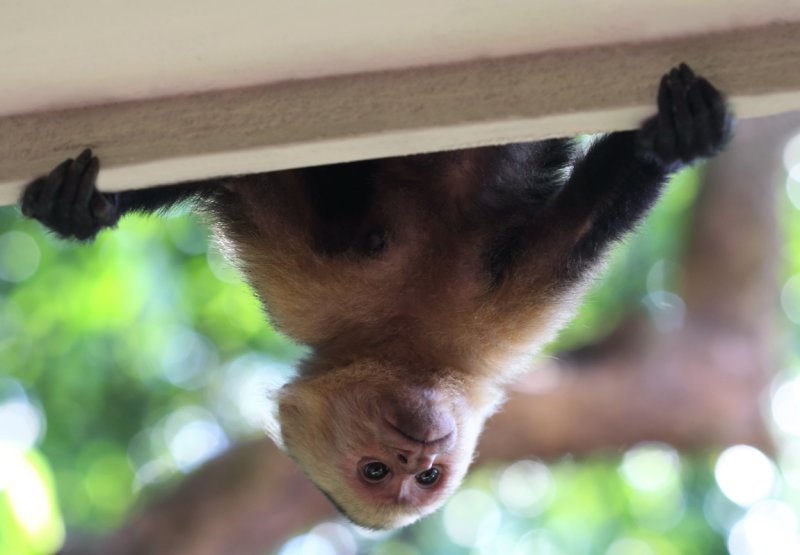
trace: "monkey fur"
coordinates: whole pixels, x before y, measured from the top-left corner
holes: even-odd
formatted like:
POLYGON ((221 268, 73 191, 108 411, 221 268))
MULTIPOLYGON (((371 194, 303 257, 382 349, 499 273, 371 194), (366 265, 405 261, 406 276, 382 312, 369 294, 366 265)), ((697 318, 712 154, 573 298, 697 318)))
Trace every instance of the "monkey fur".
POLYGON ((658 93, 658 112, 637 130, 612 133, 599 139, 581 156, 574 140, 558 139, 232 177, 116 193, 100 193, 95 186, 100 164, 88 149, 27 186, 21 198, 22 211, 64 237, 87 241, 128 212, 152 212, 186 200, 207 216, 225 253, 240 267, 277 328, 311 350, 294 379, 277 393, 278 428, 273 437, 350 520, 371 529, 404 526, 440 507, 466 474, 482 425, 503 400, 502 387, 569 318, 611 244, 632 229, 658 197, 668 175, 697 158, 715 155, 731 137, 733 120, 720 93, 683 63, 663 76, 658 93))

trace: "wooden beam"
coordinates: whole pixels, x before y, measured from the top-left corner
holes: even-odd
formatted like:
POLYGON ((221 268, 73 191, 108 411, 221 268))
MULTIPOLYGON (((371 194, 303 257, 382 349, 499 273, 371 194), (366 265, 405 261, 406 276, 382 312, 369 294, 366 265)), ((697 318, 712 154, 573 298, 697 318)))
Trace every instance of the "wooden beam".
POLYGON ((409 69, 315 78, 227 90, 0 117, 0 204, 14 202, 22 185, 88 145, 102 158, 101 189, 118 190, 231 174, 239 174, 488 144, 512 142, 634 127, 654 110, 656 85, 663 71, 684 60, 727 93, 740 118, 800 109, 800 23, 792 22, 644 43, 596 46, 409 69))

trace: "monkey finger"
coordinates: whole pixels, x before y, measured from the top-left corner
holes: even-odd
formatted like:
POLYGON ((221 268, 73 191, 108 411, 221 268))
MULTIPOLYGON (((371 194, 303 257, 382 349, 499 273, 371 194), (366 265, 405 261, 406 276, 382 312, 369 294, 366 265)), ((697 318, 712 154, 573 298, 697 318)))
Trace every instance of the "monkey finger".
POLYGON ((693 84, 696 79, 695 73, 693 71, 686 63, 681 63, 678 68, 678 72, 680 76, 682 82, 684 86, 687 90, 693 84))
POLYGON ((57 224, 63 228, 63 232, 68 233, 72 227, 73 223, 73 216, 75 201, 78 185, 88 162, 90 158, 90 153, 87 149, 82 152, 67 169, 64 179, 56 198, 54 218, 57 224))
POLYGON ((709 114, 710 122, 710 126, 714 132, 714 139, 718 146, 724 146, 730 139, 732 135, 733 125, 733 119, 729 111, 723 95, 712 85, 705 78, 698 78, 697 85, 709 114))
POLYGON ((671 161, 675 156, 676 147, 674 130, 675 126, 672 108, 673 101, 668 75, 664 75, 660 83, 657 102, 658 106, 657 125, 653 140, 653 149, 666 161, 671 161))
POLYGON ((697 150, 694 155, 707 155, 714 151, 713 145, 714 143, 713 137, 712 128, 713 127, 708 110, 703 99, 701 92, 695 83, 689 89, 687 95, 688 104, 693 122, 694 140, 694 144, 697 150))
POLYGON ((672 110, 674 119, 677 144, 678 149, 681 153, 681 157, 685 159, 693 147, 693 137, 692 120, 687 98, 687 92, 679 71, 677 69, 673 69, 670 75, 669 83, 672 100, 672 110))
POLYGON ((89 202, 96 187, 96 181, 99 171, 99 161, 97 157, 92 157, 87 165, 85 170, 81 176, 75 198, 75 207, 84 207, 88 212, 89 202))
POLYGON ((20 202, 22 214, 28 217, 32 217, 34 218, 38 216, 38 206, 42 192, 46 184, 46 177, 40 177, 25 187, 20 202))
POLYGON ((73 159, 67 159, 56 167, 44 180, 44 185, 38 198, 36 212, 40 218, 45 218, 50 219, 52 215, 53 207, 56 198, 62 185, 64 177, 68 167, 72 164, 73 159))

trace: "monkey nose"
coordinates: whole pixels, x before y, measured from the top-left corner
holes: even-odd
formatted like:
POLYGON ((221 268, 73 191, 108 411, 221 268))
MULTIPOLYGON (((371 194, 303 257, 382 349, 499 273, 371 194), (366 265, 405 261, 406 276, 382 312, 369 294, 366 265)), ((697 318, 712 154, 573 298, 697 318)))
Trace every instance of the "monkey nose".
POLYGON ((397 452, 397 458, 401 464, 402 469, 407 472, 413 474, 430 469, 433 465, 437 455, 424 453, 409 453, 397 452))

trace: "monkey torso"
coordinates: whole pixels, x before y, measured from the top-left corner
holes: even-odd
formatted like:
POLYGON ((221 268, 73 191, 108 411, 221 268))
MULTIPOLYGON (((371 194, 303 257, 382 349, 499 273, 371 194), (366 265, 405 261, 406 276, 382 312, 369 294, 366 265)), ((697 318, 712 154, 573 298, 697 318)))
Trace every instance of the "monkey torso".
MULTIPOLYGON (((560 140, 310 168, 235 179, 227 186, 226 199, 213 209, 221 245, 238 262, 261 299, 274 325, 292 338, 317 350, 334 350, 327 358, 377 349, 425 366, 454 363, 464 366, 506 364, 507 354, 522 350, 527 353, 552 334, 564 309, 546 283, 526 289, 506 286, 508 268, 524 249, 518 245, 521 230, 526 230, 562 187, 566 170, 573 158, 573 142, 560 140)), ((548 265, 545 259, 532 267, 548 265)))

